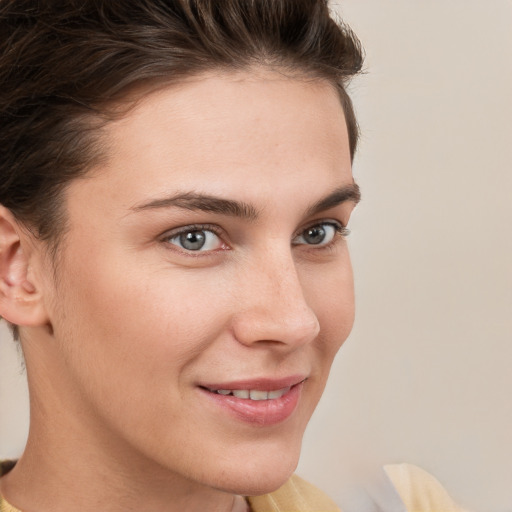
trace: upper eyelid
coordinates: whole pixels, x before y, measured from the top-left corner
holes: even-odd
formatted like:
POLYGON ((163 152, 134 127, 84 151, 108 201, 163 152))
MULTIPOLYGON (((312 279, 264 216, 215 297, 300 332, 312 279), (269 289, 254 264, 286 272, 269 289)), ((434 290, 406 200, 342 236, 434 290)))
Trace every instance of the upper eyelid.
POLYGON ((226 232, 219 226, 211 224, 189 224, 191 225, 186 225, 164 231, 159 237, 160 239, 174 238, 185 232, 195 231, 199 231, 203 230, 206 231, 210 231, 214 233, 219 237, 226 232))
MULTIPOLYGON (((204 230, 211 231, 219 236, 226 234, 226 231, 218 225, 206 223, 193 223, 164 231, 160 236, 160 238, 165 238, 174 237, 184 232, 204 230)), ((329 224, 338 226, 345 229, 347 226, 339 220, 328 218, 326 219, 316 219, 298 228, 292 236, 294 238, 299 235, 305 230, 314 226, 325 224, 329 224)))
POLYGON ((330 218, 328 219, 319 219, 312 221, 301 227, 297 230, 293 236, 295 238, 308 229, 312 227, 326 224, 333 225, 339 228, 343 229, 348 227, 344 223, 340 221, 335 219, 330 218))

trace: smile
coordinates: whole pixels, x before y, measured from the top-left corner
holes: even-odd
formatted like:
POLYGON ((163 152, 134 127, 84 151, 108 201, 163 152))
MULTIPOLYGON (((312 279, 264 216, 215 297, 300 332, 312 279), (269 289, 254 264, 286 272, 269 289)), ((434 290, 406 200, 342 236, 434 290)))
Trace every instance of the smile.
POLYGON ((292 416, 300 401, 303 386, 307 378, 295 376, 289 378, 274 380, 262 379, 247 381, 242 381, 220 384, 211 384, 199 386, 208 402, 213 405, 215 409, 223 414, 227 414, 239 421, 259 427, 277 425, 292 416))
POLYGON ((289 386, 284 388, 276 390, 269 391, 254 389, 249 390, 247 389, 238 389, 234 390, 222 389, 207 389, 211 392, 221 395, 227 396, 231 395, 237 398, 257 401, 264 400, 271 400, 280 398, 291 390, 291 386, 289 386))

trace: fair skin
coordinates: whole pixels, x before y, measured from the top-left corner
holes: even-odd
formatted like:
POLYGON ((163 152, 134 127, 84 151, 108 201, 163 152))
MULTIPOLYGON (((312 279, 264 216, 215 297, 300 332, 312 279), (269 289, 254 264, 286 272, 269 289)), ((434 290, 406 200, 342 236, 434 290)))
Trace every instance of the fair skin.
POLYGON ((283 484, 296 468, 304 429, 323 391, 332 360, 352 328, 354 305, 352 271, 343 230, 357 201, 343 112, 336 91, 328 84, 261 70, 205 76, 148 94, 127 116, 107 126, 108 160, 84 179, 72 182, 65 194, 70 228, 59 250, 58 279, 49 271, 48 253, 2 208, 1 213, 1 315, 20 325, 31 395, 31 429, 26 450, 15 469, 2 479, 2 492, 11 503, 28 512, 99 510, 111 512, 228 511, 241 504, 232 496, 266 494, 283 484), (271 391, 265 400, 255 401, 242 396, 252 392, 255 397, 271 391))

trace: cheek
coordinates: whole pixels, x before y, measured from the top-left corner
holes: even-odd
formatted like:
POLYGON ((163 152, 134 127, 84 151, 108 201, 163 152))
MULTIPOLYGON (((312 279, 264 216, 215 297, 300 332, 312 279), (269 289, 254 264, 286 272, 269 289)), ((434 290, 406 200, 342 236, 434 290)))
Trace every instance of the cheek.
POLYGON ((328 271, 317 275, 311 290, 309 303, 319 319, 321 328, 319 342, 317 346, 328 364, 332 363, 334 357, 350 333, 354 322, 354 292, 352 268, 347 253, 343 263, 334 265, 328 271))
POLYGON ((204 368, 205 356, 226 325, 226 314, 232 310, 227 296, 217 298, 213 301, 203 284, 202 294, 193 293, 189 277, 175 275, 171 278, 167 273, 141 271, 142 277, 103 266, 101 271, 82 279, 83 271, 67 283, 60 302, 66 305, 59 323, 62 328, 60 344, 66 343, 65 370, 70 387, 75 389, 74 402, 84 404, 98 424, 107 426, 134 445, 151 445, 144 439, 164 440, 168 434, 168 425, 172 423, 178 433, 185 417, 191 419, 183 397, 187 397, 198 367, 204 368))
POLYGON ((205 281, 175 272, 156 270, 147 265, 135 265, 130 261, 117 258, 76 260, 72 271, 66 271, 67 280, 59 291, 59 305, 55 326, 57 336, 71 360, 72 370, 88 389, 109 386, 114 394, 116 388, 130 389, 132 401, 145 392, 141 390, 149 385, 164 392, 169 392, 165 383, 175 382, 218 334, 225 323, 224 313, 230 309, 220 297, 213 301, 209 289, 205 289, 205 281), (199 285, 201 293, 195 293, 199 285))

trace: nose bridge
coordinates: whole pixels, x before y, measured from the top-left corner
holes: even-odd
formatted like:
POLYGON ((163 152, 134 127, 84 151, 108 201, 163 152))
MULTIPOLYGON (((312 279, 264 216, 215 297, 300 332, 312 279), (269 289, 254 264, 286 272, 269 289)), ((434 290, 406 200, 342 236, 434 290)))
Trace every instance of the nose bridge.
POLYGON ((270 250, 263 254, 252 263, 247 270, 244 303, 243 311, 238 318, 236 335, 239 341, 246 343, 254 343, 259 341, 276 342, 292 346, 301 345, 313 340, 318 335, 320 327, 317 316, 308 303, 290 248, 286 251, 270 250))

